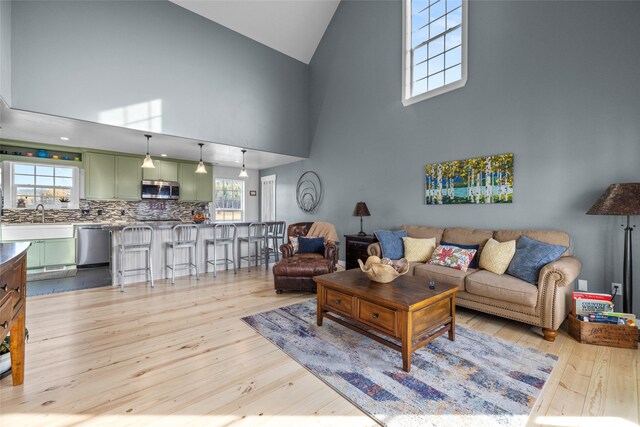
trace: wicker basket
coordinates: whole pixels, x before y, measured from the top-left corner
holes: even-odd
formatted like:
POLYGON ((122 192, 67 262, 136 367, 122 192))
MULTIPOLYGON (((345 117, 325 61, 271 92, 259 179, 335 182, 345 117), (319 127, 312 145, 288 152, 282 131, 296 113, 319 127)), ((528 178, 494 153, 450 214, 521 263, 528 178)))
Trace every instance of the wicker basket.
POLYGON ((366 273, 370 280, 381 283, 387 283, 392 281, 401 275, 406 274, 409 270, 409 262, 404 258, 396 261, 392 261, 386 258, 381 260, 378 256, 370 256, 364 265, 361 260, 358 260, 361 270, 366 273))

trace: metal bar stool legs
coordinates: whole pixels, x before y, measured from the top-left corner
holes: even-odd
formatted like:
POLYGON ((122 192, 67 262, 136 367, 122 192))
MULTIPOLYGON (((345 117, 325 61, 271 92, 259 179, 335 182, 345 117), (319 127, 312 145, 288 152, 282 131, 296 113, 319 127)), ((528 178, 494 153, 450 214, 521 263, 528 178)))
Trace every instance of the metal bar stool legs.
POLYGON ((237 274, 236 263, 237 258, 235 254, 236 250, 236 243, 237 227, 233 224, 216 224, 214 227, 214 235, 213 239, 207 239, 205 243, 205 252, 206 272, 208 272, 208 265, 213 263, 214 271, 214 277, 217 277, 217 271, 218 261, 222 261, 225 265, 225 269, 228 269, 229 262, 233 265, 234 273, 237 274), (217 256, 218 252, 217 251, 218 246, 224 246, 224 258, 219 260, 217 256), (209 246, 213 244, 213 262, 209 258, 209 246), (234 257, 233 260, 229 258, 229 246, 231 246, 231 253, 234 257))
POLYGON ((242 259, 247 259, 248 271, 251 271, 251 266, 252 258, 255 260, 257 268, 259 258, 264 257, 268 270, 268 253, 261 255, 261 252, 268 250, 267 243, 267 225, 264 223, 253 223, 249 225, 247 237, 238 237, 238 264, 240 268, 242 259), (247 243, 247 256, 242 258, 241 254, 242 246, 243 241, 247 243), (253 243, 255 247, 255 252, 253 258, 251 254, 251 246, 253 243))
POLYGON ((171 283, 175 285, 175 272, 177 268, 188 268, 191 276, 191 269, 195 267, 196 280, 199 280, 199 272, 197 262, 197 245, 199 229, 196 225, 183 224, 172 227, 172 241, 166 243, 165 252, 165 267, 172 270, 171 277, 171 283), (188 249, 188 262, 184 263, 176 264, 176 253, 178 249, 188 249), (168 251, 171 250, 171 266, 168 262, 168 251))
POLYGON ((118 248, 118 281, 120 285, 120 290, 124 292, 124 280, 127 272, 133 272, 144 271, 146 280, 151 282, 151 287, 154 287, 153 270, 151 255, 151 251, 153 239, 153 229, 148 226, 143 226, 135 225, 124 227, 121 232, 120 241, 118 248), (145 267, 126 270, 125 263, 127 253, 135 253, 137 252, 143 252, 145 257, 145 267))

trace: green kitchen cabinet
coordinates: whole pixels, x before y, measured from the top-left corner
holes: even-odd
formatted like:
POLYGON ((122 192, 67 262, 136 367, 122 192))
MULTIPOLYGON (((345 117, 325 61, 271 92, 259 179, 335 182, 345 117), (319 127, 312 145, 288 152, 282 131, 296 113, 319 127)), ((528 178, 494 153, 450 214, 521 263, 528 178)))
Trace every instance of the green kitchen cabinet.
POLYGON ((91 152, 85 152, 85 198, 90 199, 115 199, 115 156, 110 154, 97 153, 91 152))
POLYGON ((162 166, 162 161, 154 159, 153 161, 155 168, 142 168, 142 174, 143 180, 157 181, 163 179, 161 178, 162 166))
POLYGON ((43 263, 44 247, 44 240, 37 241, 31 241, 31 245, 27 252, 27 269, 36 268, 40 267, 43 263))
POLYGON ((173 161, 152 159, 155 167, 156 168, 143 169, 143 180, 148 180, 178 181, 178 163, 173 161))
POLYGON ((115 156, 115 198, 121 200, 140 200, 141 196, 142 165, 142 159, 134 157, 120 156, 115 156))
POLYGON ((211 165, 206 166, 208 174, 196 174, 195 171, 197 163, 180 162, 179 167, 179 172, 178 181, 180 185, 180 201, 199 201, 208 202, 212 201, 213 197, 212 193, 213 189, 212 176, 213 171, 211 165))
POLYGON ((64 238, 62 239, 50 239, 44 240, 44 256, 42 266, 65 265, 75 264, 76 260, 75 245, 75 238, 64 238))
POLYGON ((196 175, 196 199, 199 201, 209 202, 213 201, 213 167, 209 165, 207 174, 193 174, 196 175))
POLYGON ((27 269, 41 268, 49 266, 70 265, 75 265, 76 261, 76 251, 75 238, 62 238, 58 239, 30 240, 31 244, 27 252, 27 269))
POLYGON ((196 176, 195 171, 196 165, 193 163, 189 163, 181 162, 179 165, 179 172, 178 181, 180 185, 180 201, 195 201, 197 196, 197 191, 196 176))
POLYGON ((169 161, 163 160, 162 163, 162 180, 167 181, 178 181, 178 163, 173 161, 169 161))

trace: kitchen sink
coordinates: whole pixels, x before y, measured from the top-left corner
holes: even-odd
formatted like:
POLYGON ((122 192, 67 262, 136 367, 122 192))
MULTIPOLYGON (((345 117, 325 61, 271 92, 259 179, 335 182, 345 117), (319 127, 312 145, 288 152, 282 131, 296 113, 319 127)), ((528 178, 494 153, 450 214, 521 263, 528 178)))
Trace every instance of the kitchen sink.
POLYGON ((0 236, 2 241, 23 240, 36 240, 62 238, 70 238, 74 237, 74 229, 71 223, 35 223, 31 224, 8 224, 0 226, 0 236))

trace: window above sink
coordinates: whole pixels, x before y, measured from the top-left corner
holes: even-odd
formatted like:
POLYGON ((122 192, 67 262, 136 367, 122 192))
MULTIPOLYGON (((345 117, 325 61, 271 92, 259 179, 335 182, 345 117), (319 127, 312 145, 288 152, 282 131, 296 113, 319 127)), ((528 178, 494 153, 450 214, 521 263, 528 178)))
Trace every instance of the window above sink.
POLYGON ((47 209, 79 208, 79 168, 75 166, 45 165, 37 163, 5 161, 2 165, 2 183, 4 191, 6 208, 26 208, 35 209, 38 204, 42 204, 47 209))

